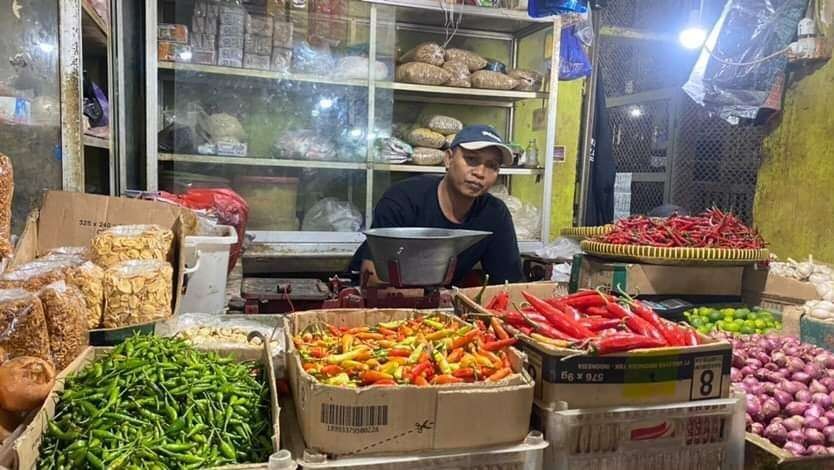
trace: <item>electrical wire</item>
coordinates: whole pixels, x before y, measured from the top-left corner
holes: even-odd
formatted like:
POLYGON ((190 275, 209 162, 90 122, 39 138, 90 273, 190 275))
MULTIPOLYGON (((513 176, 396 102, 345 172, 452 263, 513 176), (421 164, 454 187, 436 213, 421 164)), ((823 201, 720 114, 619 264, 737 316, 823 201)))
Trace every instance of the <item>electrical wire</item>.
POLYGON ((445 41, 442 46, 445 49, 457 33, 463 17, 463 10, 459 11, 456 19, 454 6, 457 2, 457 0, 439 0, 440 6, 444 14, 444 23, 445 41), (446 1, 450 1, 449 5, 446 1))
POLYGON ((744 62, 732 62, 722 59, 718 57, 704 44, 704 51, 708 53, 711 58, 724 65, 733 66, 749 66, 754 65, 768 61, 784 54, 790 50, 791 46, 789 45, 782 49, 769 55, 752 61, 744 62))

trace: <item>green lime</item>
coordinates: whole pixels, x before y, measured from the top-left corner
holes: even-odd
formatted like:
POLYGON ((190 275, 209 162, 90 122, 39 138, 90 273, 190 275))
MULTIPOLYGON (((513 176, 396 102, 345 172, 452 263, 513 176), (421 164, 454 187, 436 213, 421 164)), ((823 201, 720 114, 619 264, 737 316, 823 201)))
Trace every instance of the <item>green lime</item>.
POLYGON ((757 334, 762 334, 763 332, 763 330, 761 329, 756 329, 755 332, 757 334))
POLYGON ((709 317, 712 322, 716 322, 722 318, 722 313, 716 310, 714 310, 709 313, 709 317))
POLYGON ((725 326, 725 330, 731 332, 737 332, 741 330, 741 326, 738 324, 734 322, 733 322, 726 325, 725 326))
POLYGON ((752 334, 755 332, 755 329, 745 325, 740 329, 740 333, 747 335, 752 334))
POLYGON ((735 318, 740 319, 745 319, 750 313, 750 311, 746 309, 740 309, 735 311, 735 318))
POLYGON ((735 318, 733 321, 733 323, 740 325, 743 325, 745 321, 744 319, 739 318, 735 318))
POLYGON ((705 335, 711 333, 712 329, 708 327, 704 326, 703 326, 696 328, 698 329, 696 330, 705 335))
POLYGON ((765 321, 760 319, 756 319, 758 320, 755 320, 755 325, 757 329, 761 329, 766 328, 767 325, 765 321))

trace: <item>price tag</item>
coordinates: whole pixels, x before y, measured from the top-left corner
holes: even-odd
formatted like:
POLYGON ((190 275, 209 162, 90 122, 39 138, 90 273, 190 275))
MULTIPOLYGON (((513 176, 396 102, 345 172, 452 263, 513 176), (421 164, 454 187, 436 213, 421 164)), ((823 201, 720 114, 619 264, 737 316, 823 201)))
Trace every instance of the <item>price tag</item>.
POLYGON ((722 356, 707 356, 694 359, 690 398, 692 400, 699 400, 719 398, 722 390, 722 356))

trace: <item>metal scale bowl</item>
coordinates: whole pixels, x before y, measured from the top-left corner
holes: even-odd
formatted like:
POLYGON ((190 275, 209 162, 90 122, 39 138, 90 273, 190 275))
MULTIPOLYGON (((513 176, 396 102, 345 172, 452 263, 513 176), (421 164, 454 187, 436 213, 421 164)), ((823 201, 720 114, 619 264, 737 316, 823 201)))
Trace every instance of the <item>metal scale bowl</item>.
POLYGON ((457 256, 463 251, 491 234, 492 232, 430 228, 382 228, 365 231, 367 242, 378 278, 388 284, 381 286, 369 286, 366 277, 362 279, 360 287, 341 288, 333 285, 333 290, 339 293, 337 298, 325 303, 326 308, 415 308, 422 309, 451 307, 451 294, 441 288, 451 283, 457 264, 457 256))

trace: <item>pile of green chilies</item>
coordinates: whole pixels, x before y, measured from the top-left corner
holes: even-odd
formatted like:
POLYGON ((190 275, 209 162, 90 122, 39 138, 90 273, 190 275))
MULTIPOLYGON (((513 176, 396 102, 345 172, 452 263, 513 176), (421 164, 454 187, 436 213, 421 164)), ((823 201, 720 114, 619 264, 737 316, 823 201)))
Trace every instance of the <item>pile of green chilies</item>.
POLYGON ((139 469, 200 468, 240 463, 266 462, 272 450, 268 387, 262 377, 266 375, 263 370, 251 363, 239 363, 215 353, 198 351, 183 340, 137 335, 127 340, 108 354, 67 379, 53 419, 49 421, 40 452, 39 469, 84 468, 98 469, 109 468, 139 469))

